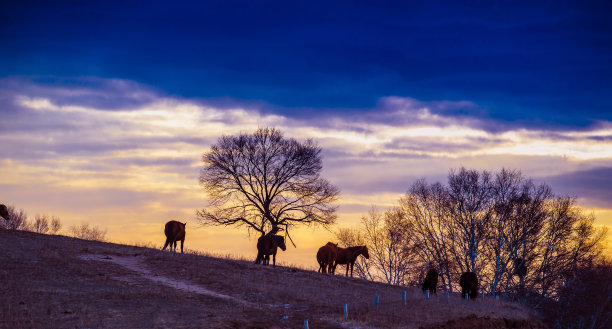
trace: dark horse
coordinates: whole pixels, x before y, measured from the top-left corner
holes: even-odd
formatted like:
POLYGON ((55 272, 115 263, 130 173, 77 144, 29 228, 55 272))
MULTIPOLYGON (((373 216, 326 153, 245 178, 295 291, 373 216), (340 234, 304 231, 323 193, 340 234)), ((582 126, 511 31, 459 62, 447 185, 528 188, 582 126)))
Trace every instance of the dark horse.
POLYGON ((434 269, 430 269, 427 273, 427 274, 422 285, 422 288, 423 292, 429 290, 430 296, 432 293, 437 295, 436 290, 438 279, 438 272, 434 269))
POLYGON ((170 249, 176 252, 177 242, 181 240, 181 253, 183 253, 183 246, 185 238, 185 229, 186 223, 183 223, 173 220, 166 223, 164 232, 166 237, 166 241, 164 246, 162 250, 165 250, 170 244, 170 249))
POLYGON ((317 260, 320 266, 318 272, 327 273, 333 273, 334 262, 335 262, 337 255, 338 248, 337 245, 329 241, 327 244, 319 248, 316 256, 317 260))
POLYGON ((359 255, 363 255, 367 259, 369 259, 369 255, 368 251, 367 246, 356 246, 354 247, 342 248, 338 248, 338 251, 335 264, 334 265, 332 273, 336 272, 335 271, 335 267, 339 264, 346 264, 346 276, 348 276, 349 266, 351 273, 351 278, 353 275, 353 270, 354 264, 356 260, 359 255))
POLYGON ((473 272, 464 272, 460 278, 460 285, 462 289, 461 295, 464 299, 468 294, 470 299, 475 299, 478 295, 478 288, 479 288, 477 275, 473 272))
POLYGON ((524 286, 524 279, 527 273, 527 268, 526 264, 527 264, 526 260, 522 258, 517 258, 513 259, 514 270, 513 275, 515 275, 519 276, 519 282, 521 287, 524 286))
POLYGON ((263 265, 269 265, 270 255, 274 256, 273 257, 273 266, 275 266, 275 260, 278 246, 284 251, 286 250, 285 242, 283 237, 278 235, 264 235, 258 239, 257 245, 258 253, 254 264, 258 264, 263 261, 263 265))
POLYGON ((0 216, 6 220, 10 220, 10 216, 7 208, 4 204, 0 204, 0 216))

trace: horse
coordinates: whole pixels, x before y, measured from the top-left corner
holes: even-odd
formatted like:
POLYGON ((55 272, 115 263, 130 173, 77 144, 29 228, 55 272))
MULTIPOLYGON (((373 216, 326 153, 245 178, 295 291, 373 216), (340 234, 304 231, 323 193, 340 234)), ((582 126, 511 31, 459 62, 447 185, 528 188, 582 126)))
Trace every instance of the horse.
POLYGON ((10 220, 10 216, 8 210, 8 209, 4 204, 0 204, 0 216, 6 220, 10 220))
POLYGON ((460 278, 460 285, 462 289, 461 296, 466 299, 468 294, 470 299, 475 299, 478 295, 478 280, 477 275, 473 272, 464 272, 460 278))
POLYGON ((346 264, 346 272, 345 276, 348 276, 349 266, 351 273, 351 278, 353 275, 353 270, 354 264, 356 260, 359 255, 363 255, 367 259, 369 259, 369 255, 368 251, 367 246, 354 246, 356 247, 341 248, 339 247, 335 263, 333 267, 332 273, 336 272, 335 271, 335 267, 339 264, 346 264))
POLYGON ((279 235, 264 235, 258 239, 257 246, 258 254, 254 264, 258 264, 263 261, 263 265, 269 265, 270 255, 274 256, 273 257, 273 266, 275 266, 275 260, 278 246, 284 251, 286 250, 285 242, 283 237, 279 235))
POLYGON ((166 223, 164 232, 166 237, 166 241, 164 247, 161 249, 164 250, 170 245, 170 249, 176 252, 177 243, 180 239, 181 243, 181 253, 183 253, 183 246, 185 238, 185 229, 186 223, 183 223, 173 220, 166 223))
POLYGON ((520 286, 524 286, 524 279, 527 273, 527 271, 526 260, 522 258, 514 258, 513 261, 514 268, 513 275, 515 275, 519 276, 520 286))
POLYGON ((337 244, 331 243, 333 242, 328 242, 327 244, 319 248, 316 257, 318 262, 320 266, 318 272, 333 274, 334 263, 336 260, 338 249, 337 244), (326 267, 328 270, 326 272, 326 267))
POLYGON ((425 294, 425 291, 429 290, 430 296, 432 293, 437 295, 436 289, 438 280, 438 272, 434 269, 430 269, 427 273, 423 283, 422 285, 422 289, 425 294))

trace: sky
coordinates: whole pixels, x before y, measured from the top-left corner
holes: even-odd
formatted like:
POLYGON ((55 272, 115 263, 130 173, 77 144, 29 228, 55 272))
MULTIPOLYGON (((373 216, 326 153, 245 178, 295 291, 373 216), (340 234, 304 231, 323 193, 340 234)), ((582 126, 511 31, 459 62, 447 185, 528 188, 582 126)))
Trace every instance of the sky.
MULTIPOLYGON (((255 131, 258 127, 277 127, 289 138, 316 140, 323 150, 323 176, 341 190, 338 227, 357 225, 361 216, 373 207, 392 207, 418 178, 445 183, 449 170, 464 167, 482 170, 518 169, 526 176, 549 184, 555 193, 574 196, 585 210, 596 215, 596 225, 612 227, 612 35, 611 4, 605 1, 575 2, 553 1, 436 1, 423 3, 346 1, 334 2, 216 1, 176 3, 148 1, 53 1, 21 1, 0 3, 0 201, 24 209, 31 218, 42 213, 61 217, 65 227, 85 222, 107 228, 110 241, 162 246, 164 223, 172 218, 188 222, 186 248, 217 254, 254 259, 255 240, 242 229, 199 226, 194 212, 206 205, 206 196, 198 183, 202 155, 221 135, 255 131)), ((316 249, 333 238, 333 231, 307 226, 293 236, 297 248, 290 247, 278 260, 313 268, 316 249)))

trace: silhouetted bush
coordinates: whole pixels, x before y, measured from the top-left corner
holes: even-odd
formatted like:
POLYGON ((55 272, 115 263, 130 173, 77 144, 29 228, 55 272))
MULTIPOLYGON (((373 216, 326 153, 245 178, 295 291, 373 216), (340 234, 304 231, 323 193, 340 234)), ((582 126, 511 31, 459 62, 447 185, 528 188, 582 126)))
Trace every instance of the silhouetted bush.
POLYGON ((577 271, 572 279, 567 281, 567 284, 559 290, 558 296, 558 300, 549 300, 543 304, 543 313, 545 321, 553 328, 608 328, 612 327, 612 264, 608 261, 603 261, 595 265, 583 268, 577 271))
POLYGON ((72 236, 78 238, 88 240, 102 241, 106 241, 106 235, 107 231, 106 229, 102 230, 96 226, 90 227, 88 223, 83 223, 79 225, 74 225, 69 228, 69 231, 72 236))

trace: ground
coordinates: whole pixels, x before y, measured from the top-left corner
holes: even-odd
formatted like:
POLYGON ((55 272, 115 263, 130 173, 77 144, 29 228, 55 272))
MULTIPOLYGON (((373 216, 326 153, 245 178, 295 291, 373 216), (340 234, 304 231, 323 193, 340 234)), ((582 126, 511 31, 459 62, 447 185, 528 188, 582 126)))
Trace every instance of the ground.
POLYGON ((457 296, 446 298, 445 294, 426 300, 418 289, 408 289, 339 276, 333 276, 290 267, 256 265, 249 261, 218 258, 195 254, 180 254, 148 248, 120 245, 18 231, 0 231, 0 328, 281 328, 303 328, 305 319, 312 328, 546 328, 528 309, 509 302, 485 298, 474 301, 466 301, 457 296), (406 289, 408 298, 406 305, 401 302, 401 295, 406 289), (380 303, 378 309, 373 304, 375 294, 379 296, 380 303), (342 308, 346 302, 348 309, 348 318, 344 318, 342 308))

